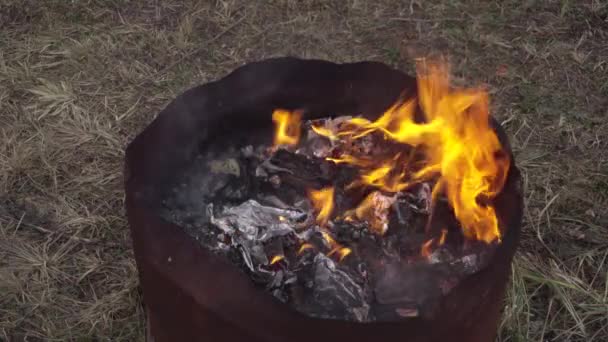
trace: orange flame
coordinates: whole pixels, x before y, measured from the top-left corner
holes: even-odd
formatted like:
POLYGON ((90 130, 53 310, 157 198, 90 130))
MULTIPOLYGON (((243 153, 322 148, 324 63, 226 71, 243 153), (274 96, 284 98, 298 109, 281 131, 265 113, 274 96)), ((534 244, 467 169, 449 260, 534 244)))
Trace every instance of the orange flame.
POLYGON ((325 231, 321 231, 321 233, 324 239, 329 245, 333 247, 337 245, 337 242, 332 238, 330 234, 325 231))
POLYGON ((423 243, 420 254, 424 257, 428 257, 432 254, 434 247, 438 247, 443 245, 445 243, 448 231, 447 229, 441 229, 441 234, 438 240, 436 246, 435 243, 436 239, 432 238, 423 243))
POLYGON ((487 93, 480 89, 465 90, 449 88, 449 73, 446 65, 427 63, 423 60, 418 65, 418 98, 395 104, 374 122, 361 118, 350 119, 348 126, 342 126, 335 132, 322 131, 322 135, 344 140, 355 139, 377 132, 396 142, 419 148, 424 152, 426 165, 421 169, 407 172, 398 155, 371 165, 365 158, 346 154, 338 158, 327 158, 337 163, 345 163, 360 166, 362 176, 354 185, 372 186, 391 193, 402 191, 413 184, 438 179, 431 195, 434 201, 440 193, 445 193, 466 237, 487 242, 500 241, 501 236, 494 208, 487 203, 503 188, 510 161, 504 154, 497 136, 490 126, 487 93), (416 104, 422 109, 424 122, 415 122, 416 104))
POLYGON ((344 259, 344 258, 350 254, 351 254, 352 250, 350 248, 344 247, 337 247, 333 249, 326 255, 329 257, 333 255, 334 254, 338 254, 338 259, 341 263, 344 259))
MULTIPOLYGON (((363 153, 346 149, 342 155, 326 160, 358 166, 360 170, 360 177, 347 188, 366 186, 376 188, 388 193, 400 192, 417 183, 436 180, 431 197, 435 202, 440 194, 445 195, 462 227, 464 235, 468 238, 487 242, 500 241, 501 236, 494 207, 489 202, 503 188, 510 162, 489 122, 488 93, 481 89, 452 89, 449 85, 449 71, 446 63, 429 63, 421 59, 417 65, 418 97, 394 104, 374 122, 363 118, 354 118, 329 127, 311 126, 314 133, 340 143, 348 143, 371 134, 381 134, 386 139, 415 148, 424 154, 424 167, 415 167, 399 153, 375 159, 363 153), (416 117, 417 109, 421 109, 422 121, 416 117)), ((273 120, 276 124, 275 145, 296 145, 300 140, 301 113, 276 110, 273 114, 273 120)), ((310 191, 309 196, 317 213, 317 223, 322 226, 326 225, 333 209, 333 188, 310 191)), ((378 222, 370 219, 382 203, 371 203, 367 197, 349 218, 365 219, 373 230, 382 232, 378 222)), ((445 235, 442 231, 438 244, 445 242, 445 235)))
POLYGON ((480 90, 461 90, 449 92, 448 87, 449 82, 447 66, 432 65, 422 69, 427 73, 419 79, 420 104, 430 123, 438 123, 439 128, 433 135, 441 142, 435 145, 428 145, 429 168, 437 169, 442 177, 438 183, 445 186, 447 197, 467 237, 488 242, 499 240, 501 236, 494 208, 490 205, 478 203, 484 199, 493 198, 503 188, 510 162, 509 158, 501 157, 503 150, 495 131, 490 127, 487 92, 480 90))
POLYGON ((441 235, 438 244, 440 246, 444 244, 446 240, 447 234, 447 229, 442 229, 441 231, 441 235))
POLYGON ((312 249, 315 247, 312 244, 308 243, 303 243, 300 247, 297 253, 298 255, 302 254, 305 250, 312 249))
POLYGON ((317 223, 321 226, 325 226, 327 223, 332 212, 334 203, 333 204, 334 188, 332 187, 328 187, 320 190, 309 190, 309 197, 317 214, 317 223))
POLYGON ((346 247, 342 247, 339 243, 334 240, 329 233, 325 231, 321 231, 321 233, 324 239, 329 245, 331 249, 330 250, 327 254, 328 258, 334 254, 338 254, 339 258, 339 261, 341 261, 353 251, 351 249, 346 247))
POLYGON ((432 244, 433 246, 434 239, 430 239, 424 243, 421 248, 421 252, 420 254, 424 257, 429 257, 432 253, 432 244))
POLYGON ((284 255, 276 255, 271 259, 270 264, 271 265, 273 265, 278 262, 284 259, 285 258, 284 255))
POLYGON ((276 128, 274 138, 274 146, 284 145, 291 146, 298 144, 301 133, 301 112, 291 112, 284 110, 278 109, 273 112, 272 118, 276 128))
POLYGON ((334 136, 331 130, 328 129, 324 127, 317 126, 311 125, 311 129, 316 133, 321 136, 323 136, 328 138, 331 140, 336 140, 339 138, 335 136, 334 136))

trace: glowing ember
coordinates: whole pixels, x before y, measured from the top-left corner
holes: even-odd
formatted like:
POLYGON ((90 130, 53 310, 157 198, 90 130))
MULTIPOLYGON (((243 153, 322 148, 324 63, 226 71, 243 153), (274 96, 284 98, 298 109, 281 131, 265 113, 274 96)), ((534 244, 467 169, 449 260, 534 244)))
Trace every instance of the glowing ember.
MULTIPOLYGON (((432 191, 432 202, 436 201, 439 195, 445 195, 461 225, 465 238, 487 242, 500 241, 501 236, 494 208, 489 202, 503 188, 510 162, 489 122, 488 95, 483 89, 450 89, 448 67, 443 63, 434 64, 421 60, 418 64, 418 97, 396 103, 375 121, 359 118, 354 118, 332 128, 313 126, 314 132, 335 142, 347 144, 372 135, 379 136, 396 144, 403 145, 403 149, 381 159, 372 159, 367 154, 346 149, 340 155, 326 159, 335 163, 356 166, 361 176, 346 189, 370 187, 389 194, 397 193, 423 182, 436 182, 432 191), (401 153, 410 150, 423 154, 423 164, 412 162, 410 153, 401 153), (415 119, 418 107, 421 111, 422 121, 415 119)), ((348 218, 367 221, 371 229, 382 234, 386 226, 383 218, 390 205, 387 201, 379 201, 367 196, 348 218)), ((276 110, 273 117, 278 124, 274 142, 292 144, 297 143, 299 135, 285 127, 299 127, 299 116, 276 110)), ((310 198, 318 214, 317 221, 321 226, 326 225, 333 208, 333 187, 317 191, 310 191, 310 198)), ((434 240, 429 240, 422 246, 423 251, 430 248, 434 240)), ((444 244, 446 231, 438 241, 439 245, 444 244)))
POLYGON ((274 146, 285 145, 292 146, 298 144, 301 133, 301 112, 291 112, 278 109, 273 112, 272 118, 276 126, 274 141, 274 146))

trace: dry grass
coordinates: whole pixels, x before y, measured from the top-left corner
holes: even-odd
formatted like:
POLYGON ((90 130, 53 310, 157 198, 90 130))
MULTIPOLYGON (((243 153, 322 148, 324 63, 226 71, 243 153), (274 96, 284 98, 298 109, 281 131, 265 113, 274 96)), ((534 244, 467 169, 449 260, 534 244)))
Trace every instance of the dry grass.
POLYGON ((228 0, 204 1, 49 0, 45 1, 0 0, 0 340, 143 340, 143 318, 135 268, 123 210, 121 174, 124 146, 172 97, 191 86, 215 79, 247 61, 282 55, 323 58, 336 61, 377 60, 410 70, 409 55, 424 47, 449 53, 460 78, 488 84, 493 94, 494 112, 507 127, 525 178, 527 202, 522 246, 513 269, 513 280, 500 333, 499 341, 608 341, 608 167, 607 162, 608 116, 608 6, 604 0, 518 1, 364 1, 280 0, 261 2, 228 0))

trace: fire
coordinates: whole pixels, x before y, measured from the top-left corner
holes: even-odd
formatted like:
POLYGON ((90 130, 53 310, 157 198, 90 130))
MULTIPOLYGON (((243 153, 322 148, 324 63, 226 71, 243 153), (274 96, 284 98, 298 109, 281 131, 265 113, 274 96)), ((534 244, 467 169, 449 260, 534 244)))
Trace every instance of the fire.
POLYGON ((313 131, 319 135, 329 138, 331 140, 336 140, 339 138, 332 134, 331 130, 328 129, 323 127, 319 127, 312 125, 311 127, 313 131))
POLYGON ((312 244, 308 243, 303 243, 300 247, 297 253, 298 255, 302 254, 305 251, 309 249, 314 249, 314 246, 312 244))
POLYGON ((284 255, 276 255, 271 259, 270 264, 271 265, 273 265, 282 260, 285 258, 284 255))
POLYGON ((325 226, 327 223, 332 212, 334 204, 333 200, 334 192, 334 187, 328 187, 320 190, 309 190, 309 197, 317 213, 317 223, 321 226, 325 226))
POLYGON ((359 220, 366 221, 374 232, 380 235, 384 234, 388 228, 388 211, 396 199, 393 197, 388 197, 382 194, 378 191, 374 191, 367 196, 355 210, 347 212, 345 216, 350 217, 354 216, 359 220))
POLYGON ((278 109, 273 112, 272 119, 276 126, 276 130, 274 140, 274 146, 285 145, 290 146, 297 145, 299 141, 301 133, 301 112, 291 112, 284 110, 278 109))
POLYGON ((338 256, 338 259, 340 262, 344 260, 344 258, 350 254, 351 254, 352 250, 350 248, 344 247, 340 247, 338 248, 332 249, 327 255, 327 256, 331 256, 335 254, 339 255, 338 256))
POLYGON ((421 251, 420 253, 422 257, 428 258, 432 253, 435 248, 440 246, 444 244, 447 236, 447 229, 441 229, 441 234, 437 242, 438 243, 435 243, 436 239, 432 238, 423 243, 421 247, 421 251))
POLYGON ((439 240, 439 244, 440 246, 444 244, 447 236, 447 229, 442 229, 441 231, 441 235, 439 240))
POLYGON ((445 189, 448 200, 461 224, 466 237, 487 242, 501 239, 500 232, 494 208, 488 204, 479 202, 492 198, 497 195, 504 185, 510 161, 504 152, 496 134, 490 126, 489 115, 489 101, 487 93, 481 89, 452 91, 448 89, 449 82, 447 65, 422 65, 422 73, 418 82, 420 104, 430 125, 437 126, 432 132, 426 132, 428 138, 422 142, 428 142, 437 139, 438 144, 425 144, 429 165, 415 175, 421 181, 436 173, 440 177, 433 192, 435 196, 440 189, 445 189))
MULTIPOLYGON (((345 150, 342 155, 326 159, 330 161, 357 166, 359 170, 359 178, 348 187, 370 187, 390 196, 422 182, 435 182, 431 193, 433 203, 441 194, 446 197, 462 227, 465 237, 490 243, 501 239, 496 213, 491 201, 500 191, 504 185, 510 161, 489 122, 489 101, 487 92, 482 89, 455 89, 450 87, 448 66, 443 63, 431 63, 421 59, 417 65, 418 97, 397 102, 375 121, 359 118, 354 118, 331 128, 312 126, 313 132, 330 139, 335 143, 349 143, 368 136, 379 136, 403 147, 402 151, 378 158, 372 158, 364 153, 345 150), (413 152, 423 155, 422 165, 412 159, 413 152)), ((350 214, 350 219, 366 220, 374 231, 384 233, 384 223, 374 219, 383 216, 376 213, 389 209, 385 201, 375 201, 368 197, 350 214)), ((275 143, 297 143, 300 134, 286 127, 299 127, 299 116, 276 110, 273 118, 277 124, 275 143)), ((333 188, 310 191, 310 199, 318 213, 317 222, 322 226, 326 224, 333 209, 333 188)), ((437 240, 429 240, 422 246, 424 250, 444 242, 447 231, 437 240)))
POLYGON ((432 248, 434 241, 434 239, 429 239, 422 245, 420 254, 424 257, 429 257, 432 253, 432 248))
POLYGON ((325 241, 327 242, 331 249, 330 250, 327 254, 327 256, 331 256, 337 253, 339 257, 339 261, 341 261, 353 251, 349 248, 345 247, 343 247, 332 238, 330 234, 325 231, 322 231, 321 233, 325 241))

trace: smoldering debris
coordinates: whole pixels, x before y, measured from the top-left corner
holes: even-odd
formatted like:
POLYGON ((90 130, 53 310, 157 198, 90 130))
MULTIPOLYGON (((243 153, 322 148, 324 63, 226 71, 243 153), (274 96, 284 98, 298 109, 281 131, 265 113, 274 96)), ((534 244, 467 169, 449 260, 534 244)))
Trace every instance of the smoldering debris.
MULTIPOLYGON (((358 145, 345 147, 341 143, 315 133, 309 121, 301 143, 295 148, 279 149, 266 146, 222 147, 223 149, 203 152, 186 171, 175 179, 175 185, 167 192, 160 213, 163 218, 180 226, 204 247, 231 260, 235 265, 248 274, 254 283, 299 312, 312 317, 362 322, 398 320, 421 315, 432 315, 438 300, 452 289, 464 277, 480 270, 489 260, 493 250, 491 244, 463 244, 459 227, 450 227, 450 220, 445 220, 445 243, 435 244, 428 254, 421 253, 421 246, 432 239, 437 242, 439 237, 430 235, 427 225, 431 212, 431 183, 422 183, 397 193, 385 193, 379 190, 355 191, 347 187, 357 177, 357 171, 346 165, 327 162, 327 158, 347 148, 373 157, 392 148, 373 136, 358 140, 358 145), (308 196, 308 190, 326 188, 333 188, 334 213, 325 225, 316 220, 317 213, 308 196), (356 206, 367 201, 369 205, 356 206)), ((314 122, 327 128, 341 123, 345 118, 314 122)))

